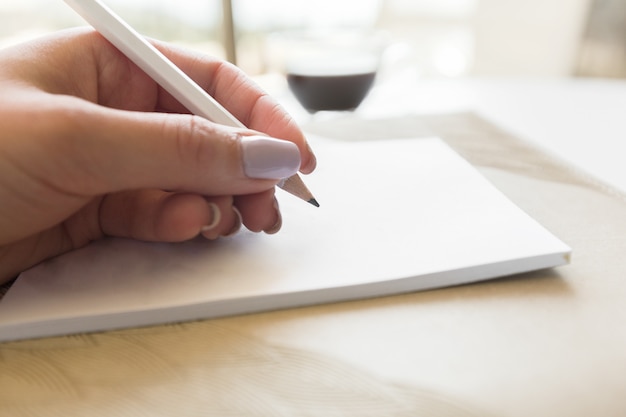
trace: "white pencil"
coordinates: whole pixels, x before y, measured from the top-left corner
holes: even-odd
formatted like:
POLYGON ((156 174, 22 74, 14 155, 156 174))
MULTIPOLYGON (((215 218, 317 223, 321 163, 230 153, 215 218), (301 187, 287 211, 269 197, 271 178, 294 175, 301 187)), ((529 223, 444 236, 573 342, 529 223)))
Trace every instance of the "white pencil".
MULTIPOLYGON (((63 0, 110 42, 147 74, 167 91, 192 113, 219 124, 235 127, 246 127, 179 68, 122 19, 99 0, 63 0)), ((298 175, 282 180, 279 186, 286 191, 316 206, 320 206, 298 175)))

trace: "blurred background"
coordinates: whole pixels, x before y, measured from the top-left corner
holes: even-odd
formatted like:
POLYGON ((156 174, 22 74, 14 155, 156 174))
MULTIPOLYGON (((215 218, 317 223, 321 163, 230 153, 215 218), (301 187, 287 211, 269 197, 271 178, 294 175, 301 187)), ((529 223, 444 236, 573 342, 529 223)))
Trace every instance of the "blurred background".
MULTIPOLYGON (((234 61, 252 76, 278 71, 277 56, 273 47, 277 34, 286 30, 329 28, 380 30, 387 37, 383 63, 398 73, 418 77, 515 76, 546 77, 568 77, 573 76, 626 77, 626 0, 288 0, 104 0, 107 4, 145 35, 186 45, 234 61)), ((0 0, 0 46, 10 45, 54 30, 85 24, 62 0, 0 0)))

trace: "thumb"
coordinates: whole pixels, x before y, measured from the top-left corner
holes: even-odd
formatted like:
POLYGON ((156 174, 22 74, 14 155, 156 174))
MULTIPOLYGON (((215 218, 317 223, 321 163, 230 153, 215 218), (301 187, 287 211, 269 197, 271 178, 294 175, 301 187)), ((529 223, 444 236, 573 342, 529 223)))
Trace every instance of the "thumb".
POLYGON ((231 195, 256 193, 272 187, 280 180, 296 173, 300 166, 300 155, 297 145, 289 141, 267 137, 253 131, 224 127, 197 116, 173 114, 132 112, 96 107, 96 111, 88 111, 85 117, 73 118, 72 128, 62 136, 73 143, 70 149, 80 150, 73 155, 78 175, 87 173, 93 180, 91 193, 98 194, 130 189, 155 188, 170 190, 181 190, 207 195, 231 195))

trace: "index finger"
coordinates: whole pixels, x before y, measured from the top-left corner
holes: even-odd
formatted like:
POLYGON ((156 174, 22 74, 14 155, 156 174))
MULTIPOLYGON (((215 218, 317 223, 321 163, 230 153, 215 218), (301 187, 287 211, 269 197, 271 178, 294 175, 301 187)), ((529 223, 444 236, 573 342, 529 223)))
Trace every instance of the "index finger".
MULTIPOLYGON (((303 133, 294 120, 282 107, 277 101, 266 93, 239 69, 233 65, 213 57, 203 55, 180 49, 168 44, 153 41, 156 47, 184 72, 204 89, 248 128, 262 132, 276 138, 288 140, 296 144, 300 150, 302 163, 300 170, 304 173, 309 173, 314 170, 316 163, 315 157, 303 133)), ((188 112, 177 100, 160 87, 158 106, 163 110, 174 112, 188 112)))

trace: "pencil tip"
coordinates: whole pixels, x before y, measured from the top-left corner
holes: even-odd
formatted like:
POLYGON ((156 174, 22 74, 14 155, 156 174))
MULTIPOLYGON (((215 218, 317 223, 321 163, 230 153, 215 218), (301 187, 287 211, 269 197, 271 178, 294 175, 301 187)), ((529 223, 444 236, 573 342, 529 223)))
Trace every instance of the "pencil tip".
POLYGON ((319 204, 308 189, 300 177, 297 174, 285 179, 277 185, 284 190, 313 205, 319 208, 319 204))

